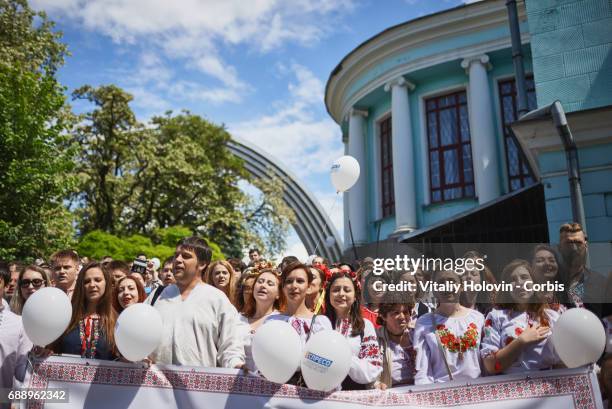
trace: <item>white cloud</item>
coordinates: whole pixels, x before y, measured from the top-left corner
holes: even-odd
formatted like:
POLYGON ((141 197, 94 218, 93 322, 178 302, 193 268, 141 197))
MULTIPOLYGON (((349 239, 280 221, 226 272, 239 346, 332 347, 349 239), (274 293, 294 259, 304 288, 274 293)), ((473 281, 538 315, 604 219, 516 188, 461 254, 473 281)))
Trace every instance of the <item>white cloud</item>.
POLYGON ((289 100, 279 101, 275 104, 277 110, 270 114, 246 121, 227 125, 231 134, 246 140, 258 146, 283 162, 291 170, 301 178, 316 174, 327 173, 329 167, 334 160, 343 154, 340 130, 337 124, 330 119, 322 110, 323 92, 323 82, 314 76, 307 68, 293 63, 289 71, 295 76, 297 81, 288 84, 289 100))
MULTIPOLYGON (((164 52, 166 57, 184 59, 187 66, 194 68, 222 82, 225 88, 244 90, 247 86, 239 79, 236 68, 227 63, 219 52, 231 45, 242 45, 258 52, 266 52, 290 42, 305 45, 314 44, 338 27, 337 17, 340 13, 353 10, 351 0, 296 0, 289 2, 282 0, 252 0, 246 3, 242 0, 183 0, 174 2, 166 0, 32 0, 32 7, 45 10, 55 17, 71 19, 81 24, 85 29, 106 35, 119 44, 137 44, 145 49, 164 52)), ((234 100, 224 95, 225 100, 234 100)))

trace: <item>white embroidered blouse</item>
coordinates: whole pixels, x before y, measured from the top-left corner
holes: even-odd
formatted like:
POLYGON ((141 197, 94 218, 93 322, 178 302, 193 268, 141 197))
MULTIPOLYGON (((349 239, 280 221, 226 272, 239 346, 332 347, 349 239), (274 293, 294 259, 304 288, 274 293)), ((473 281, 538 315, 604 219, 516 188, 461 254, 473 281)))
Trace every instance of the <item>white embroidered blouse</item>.
MULTIPOLYGON (((482 342, 481 355, 483 359, 503 348, 519 336, 526 328, 539 324, 539 319, 531 313, 497 309, 493 309, 486 317, 482 342)), ((530 370, 536 370, 549 368, 560 362, 554 350, 550 331, 548 338, 540 342, 528 345, 524 348, 518 360, 503 372, 505 373, 523 372, 530 370)), ((545 311, 551 331, 560 314, 551 309, 546 309, 545 311)))
POLYGON ((382 371, 382 359, 379 348, 376 332, 373 324, 369 321, 364 319, 364 331, 363 336, 357 335, 351 337, 352 327, 350 323, 350 319, 346 318, 338 322, 336 326, 336 331, 347 337, 351 347, 352 359, 348 376, 355 382, 361 384, 368 384, 376 381, 382 371))
POLYGON ((444 357, 454 380, 461 380, 478 378, 481 374, 479 349, 480 347, 481 333, 484 323, 484 316, 478 311, 470 309, 464 317, 447 317, 434 312, 423 315, 417 320, 414 337, 414 345, 416 352, 416 369, 415 384, 425 384, 437 382, 446 382, 450 380, 444 357), (439 335, 440 343, 436 334, 439 335))

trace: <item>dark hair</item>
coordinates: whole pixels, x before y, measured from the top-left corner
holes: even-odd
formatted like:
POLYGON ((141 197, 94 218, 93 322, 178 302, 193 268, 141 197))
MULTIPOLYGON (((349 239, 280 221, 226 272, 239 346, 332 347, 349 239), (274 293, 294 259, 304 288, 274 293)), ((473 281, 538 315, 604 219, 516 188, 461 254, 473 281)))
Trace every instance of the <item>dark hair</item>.
MULTIPOLYGON (((485 292, 487 291, 479 291, 476 297, 476 306, 480 306, 484 310, 489 309, 494 302, 495 298, 495 291, 485 292)), ((494 275, 487 265, 483 263, 483 268, 480 272, 481 283, 485 283, 496 284, 497 282, 494 275)), ((473 259, 479 258, 484 259, 483 255, 477 251, 472 250, 467 252, 463 256, 464 260, 468 258, 473 259)), ((467 304, 466 299, 466 292, 462 291, 460 295, 460 302, 462 305, 467 304)))
POLYGON ((410 311, 414 308, 415 304, 407 303, 384 303, 379 305, 378 314, 376 320, 376 324, 382 326, 386 325, 383 317, 399 305, 405 307, 410 311))
POLYGON ((130 269, 129 265, 125 262, 120 260, 113 260, 105 264, 111 274, 114 270, 119 270, 126 274, 126 275, 130 274, 130 269))
POLYGON ((96 262, 91 262, 82 267, 78 274, 71 302, 72 306, 72 315, 68 326, 63 335, 53 343, 52 349, 57 352, 60 352, 62 338, 79 325, 79 321, 86 316, 87 307, 87 303, 84 280, 87 271, 94 268, 98 268, 102 271, 105 281, 105 291, 100 301, 97 305, 97 312, 100 317, 100 323, 107 341, 114 354, 117 350, 114 337, 114 331, 117 315, 112 302, 113 293, 112 284, 112 277, 106 265, 96 262))
POLYGON ((299 263, 299 259, 297 257, 293 256, 287 256, 282 259, 280 264, 278 266, 278 270, 283 271, 284 271, 286 267, 290 265, 290 264, 299 263))
POLYGON ((249 251, 249 255, 250 255, 256 252, 261 255, 261 253, 258 248, 251 248, 249 251))
POLYGON ((241 260, 237 258, 228 258, 227 260, 232 266, 235 271, 242 273, 247 267, 247 265, 241 260))
POLYGON ((207 265, 211 262, 212 256, 212 252, 206 241, 202 238, 197 236, 191 236, 180 240, 177 245, 177 248, 183 248, 194 251, 196 255, 199 264, 205 263, 207 265))
POLYGON ((337 264, 340 269, 342 266, 348 266, 350 269, 350 271, 356 271, 355 269, 350 263, 346 262, 341 262, 337 264))
POLYGON ((58 251, 52 255, 50 261, 51 265, 55 268, 55 267, 57 263, 60 259, 67 258, 73 261, 78 265, 80 262, 80 258, 78 254, 75 250, 71 249, 64 249, 66 250, 62 250, 58 251))
POLYGON ((302 263, 299 260, 294 262, 287 264, 283 270, 282 268, 281 281, 281 286, 284 286, 286 280, 289 274, 293 271, 297 269, 302 269, 306 271, 308 284, 309 284, 313 281, 314 277, 308 266, 302 263))
POLYGON ((236 293, 234 302, 235 302, 234 306, 236 307, 237 311, 241 313, 244 312, 245 304, 243 298, 244 284, 246 280, 250 279, 254 279, 256 275, 249 272, 245 272, 238 281, 236 289, 236 293))
POLYGON ((4 281, 4 285, 8 284, 10 280, 10 276, 9 267, 8 263, 4 262, 5 261, 0 261, 0 280, 4 281))
POLYGON ((146 292, 143 286, 139 280, 133 275, 136 273, 131 273, 120 279, 114 287, 112 303, 114 308, 117 313, 121 313, 124 309, 121 305, 118 300, 119 288, 120 285, 124 280, 129 279, 135 282, 138 294, 138 303, 143 303, 146 298, 146 292))
POLYGON ((169 256, 171 257, 166 258, 161 265, 162 269, 164 265, 171 263, 173 263, 174 259, 174 256, 169 256))
MULTIPOLYGON (((501 280, 503 282, 511 282, 511 275, 516 269, 522 267, 527 270, 533 281, 534 277, 531 265, 528 261, 521 259, 515 259, 506 265, 502 271, 501 280)), ((542 325, 548 326, 548 318, 544 310, 549 307, 547 303, 539 302, 534 291, 528 304, 526 310, 538 316, 542 325)), ((495 307, 499 309, 508 309, 514 311, 516 310, 517 306, 510 293, 506 291, 497 292, 495 299, 495 307)))
POLYGON ((365 324, 362 316, 360 298, 361 300, 361 291, 357 282, 346 272, 333 273, 327 285, 325 295, 325 314, 330 320, 334 329, 336 328, 336 324, 337 318, 335 310, 331 303, 331 287, 336 280, 343 278, 348 278, 353 286, 355 297, 349 313, 350 321, 352 328, 351 336, 363 336, 365 324))

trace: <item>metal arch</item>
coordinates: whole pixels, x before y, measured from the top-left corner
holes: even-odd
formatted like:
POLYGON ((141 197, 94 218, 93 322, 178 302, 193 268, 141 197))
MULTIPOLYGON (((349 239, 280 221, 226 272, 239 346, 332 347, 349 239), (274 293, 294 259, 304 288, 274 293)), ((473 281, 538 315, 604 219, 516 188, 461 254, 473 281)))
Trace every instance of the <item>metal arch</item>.
POLYGON ((330 219, 312 193, 287 169, 277 160, 267 153, 263 152, 258 148, 242 140, 234 138, 227 143, 228 149, 235 155, 244 160, 246 170, 253 176, 260 179, 268 180, 271 174, 282 179, 285 184, 283 199, 288 206, 293 210, 296 216, 296 220, 293 226, 309 254, 314 254, 316 248, 318 254, 332 261, 339 261, 342 255, 340 238, 330 219), (334 245, 330 247, 325 247, 325 239, 330 236, 334 237, 335 241, 334 245))

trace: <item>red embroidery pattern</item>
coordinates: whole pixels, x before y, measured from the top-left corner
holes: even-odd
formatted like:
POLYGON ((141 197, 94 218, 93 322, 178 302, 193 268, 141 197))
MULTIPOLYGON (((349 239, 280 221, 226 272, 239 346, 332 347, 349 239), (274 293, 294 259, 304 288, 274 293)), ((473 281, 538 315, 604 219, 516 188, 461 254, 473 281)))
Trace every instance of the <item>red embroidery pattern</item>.
POLYGON ((470 323, 465 333, 460 337, 455 336, 444 324, 437 325, 436 329, 440 337, 440 340, 444 348, 453 353, 461 353, 470 349, 474 349, 477 347, 478 333, 477 327, 475 323, 470 323))
POLYGON ((360 350, 358 354, 359 359, 367 358, 368 362, 373 365, 378 366, 382 366, 382 359, 380 353, 380 349, 377 341, 377 337, 373 336, 369 336, 363 338, 361 343, 360 350))
MULTIPOLYGON (((372 406, 411 406, 434 407, 472 404, 531 398, 543 398, 563 395, 573 397, 575 409, 592 409, 596 407, 594 393, 588 374, 582 373, 534 379, 519 379, 500 382, 494 377, 490 377, 491 382, 445 388, 443 393, 439 390, 420 391, 416 390, 404 393, 381 392, 376 390, 354 391, 343 391, 330 394, 289 385, 278 385, 261 378, 202 372, 193 368, 185 371, 171 370, 161 370, 155 367, 147 369, 135 367, 124 367, 55 362, 36 362, 28 388, 47 388, 49 382, 80 383, 106 385, 140 386, 191 391, 226 393, 237 393, 267 398, 272 396, 285 398, 325 400, 361 404, 372 406)), ((27 408, 38 409, 43 408, 44 402, 39 400, 28 400, 27 408)))

